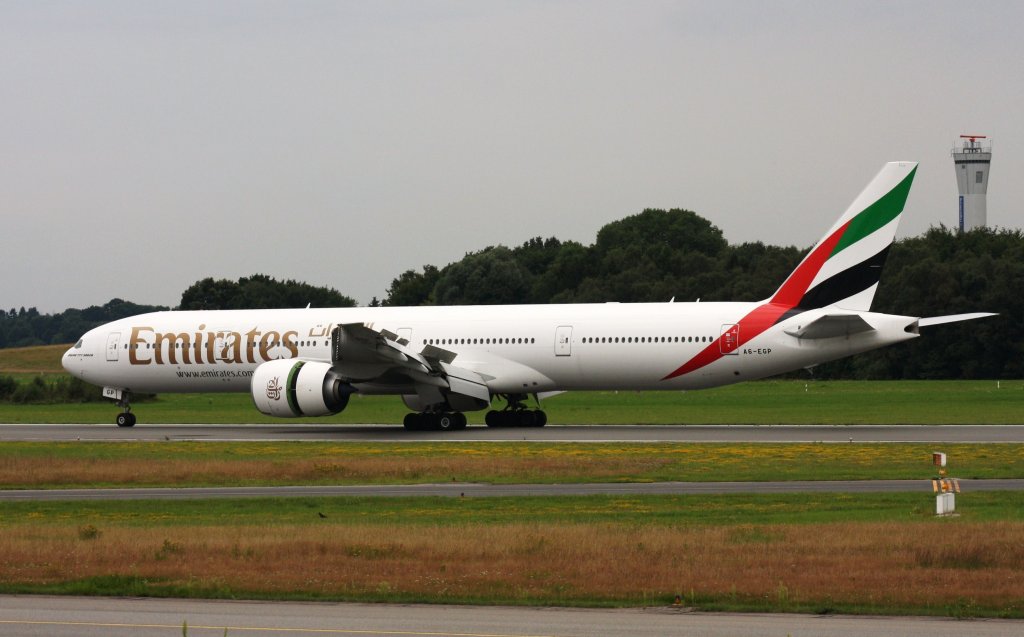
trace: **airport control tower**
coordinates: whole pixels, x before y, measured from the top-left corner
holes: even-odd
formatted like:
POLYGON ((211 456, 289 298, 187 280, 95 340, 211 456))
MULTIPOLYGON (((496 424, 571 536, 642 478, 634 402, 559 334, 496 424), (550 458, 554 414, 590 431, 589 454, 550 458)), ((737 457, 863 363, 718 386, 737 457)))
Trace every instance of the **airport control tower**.
POLYGON ((991 157, 991 144, 985 145, 986 135, 961 135, 962 147, 952 149, 959 192, 959 228, 961 232, 980 227, 985 227, 987 222, 986 197, 991 157))

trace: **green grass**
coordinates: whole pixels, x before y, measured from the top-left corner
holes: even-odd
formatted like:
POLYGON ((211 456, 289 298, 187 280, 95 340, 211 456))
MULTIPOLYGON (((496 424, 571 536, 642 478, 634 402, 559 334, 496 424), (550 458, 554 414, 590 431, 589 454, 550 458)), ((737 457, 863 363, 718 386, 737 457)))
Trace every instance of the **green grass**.
MULTIPOLYGON (((355 497, 100 501, 30 501, 0 502, 0 528, 29 522, 66 527, 72 531, 90 523, 101 531, 112 526, 139 527, 162 527, 324 524, 318 513, 324 513, 328 520, 396 526, 426 526, 466 524, 594 523, 719 526, 745 524, 804 524, 842 522, 925 521, 939 529, 952 520, 934 518, 935 499, 929 489, 919 493, 722 495, 636 496, 578 496, 467 498, 420 497, 398 498, 363 498, 355 497)), ((1024 521, 1024 492, 968 492, 958 497, 959 520, 966 522, 1024 521)))
MULTIPOLYGON (((808 381, 775 380, 744 383, 710 390, 686 392, 571 392, 547 399, 543 405, 552 424, 973 424, 1024 424, 1024 381, 928 381, 808 381)), ((317 419, 279 420, 258 414, 247 394, 161 394, 156 400, 138 405, 135 410, 140 423, 312 423, 324 425, 375 423, 399 423, 407 411, 398 396, 354 397, 346 411, 335 416, 317 419)), ((18 405, 0 404, 0 423, 111 423, 118 410, 111 404, 18 405)), ((466 414, 472 424, 482 424, 483 411, 466 414)))

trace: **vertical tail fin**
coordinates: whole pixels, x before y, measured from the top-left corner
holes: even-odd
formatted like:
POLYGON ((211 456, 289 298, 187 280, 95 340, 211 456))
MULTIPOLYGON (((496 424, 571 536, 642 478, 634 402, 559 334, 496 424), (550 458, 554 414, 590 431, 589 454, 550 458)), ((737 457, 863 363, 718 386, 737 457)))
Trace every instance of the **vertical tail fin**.
POLYGON ((892 244, 917 166, 917 162, 890 162, 885 165, 770 299, 770 304, 804 310, 833 306, 856 311, 869 311, 885 260, 892 244))

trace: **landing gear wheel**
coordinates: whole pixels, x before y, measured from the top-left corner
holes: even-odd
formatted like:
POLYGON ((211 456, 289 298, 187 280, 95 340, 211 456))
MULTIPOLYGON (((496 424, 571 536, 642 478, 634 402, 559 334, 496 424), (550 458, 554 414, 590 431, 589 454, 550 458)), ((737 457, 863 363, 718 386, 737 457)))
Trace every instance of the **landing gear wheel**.
POLYGON ((485 422, 488 427, 544 427, 547 423, 547 417, 545 412, 541 410, 531 410, 521 409, 517 410, 488 411, 485 417, 485 422))
POLYGON ((421 415, 417 413, 407 413, 403 420, 403 425, 406 430, 421 430, 421 415))
POLYGON ((547 423, 547 418, 546 413, 542 410, 535 410, 535 427, 544 427, 547 423))
POLYGON ((454 414, 448 413, 443 413, 435 416, 437 425, 436 428, 442 431, 449 431, 457 428, 456 425, 457 421, 454 414))
POLYGON ((131 393, 129 390, 122 390, 115 388, 104 388, 104 396, 115 397, 115 404, 124 411, 116 417, 115 422, 118 427, 133 427, 136 423, 136 416, 132 414, 130 405, 131 393))
POLYGON ((118 427, 133 427, 136 423, 136 419, 135 415, 130 412, 123 412, 117 416, 116 423, 118 427))
POLYGON ((455 429, 461 430, 467 428, 467 420, 466 415, 460 412, 457 412, 452 415, 455 420, 455 429))

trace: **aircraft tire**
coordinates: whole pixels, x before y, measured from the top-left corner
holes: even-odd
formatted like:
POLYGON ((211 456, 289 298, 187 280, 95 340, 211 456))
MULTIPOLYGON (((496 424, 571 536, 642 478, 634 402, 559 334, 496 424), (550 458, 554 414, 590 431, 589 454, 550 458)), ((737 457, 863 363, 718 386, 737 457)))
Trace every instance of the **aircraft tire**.
POLYGON ((406 414, 403 420, 403 425, 406 430, 414 431, 423 429, 422 425, 423 421, 422 414, 413 412, 406 414))
POLYGON ((522 427, 532 427, 536 426, 537 419, 534 411, 526 410, 516 413, 517 426, 522 427))
POLYGON ((118 415, 116 419, 116 423, 118 427, 133 427, 136 423, 136 419, 135 415, 129 412, 125 412, 118 415))
POLYGON ((547 423, 547 417, 546 413, 542 410, 535 410, 535 420, 534 427, 544 427, 547 423))
POLYGON ((457 419, 453 413, 442 413, 434 416, 433 419, 436 424, 435 428, 442 431, 448 431, 457 429, 457 419))
POLYGON ((491 410, 486 413, 485 418, 485 422, 486 426, 491 427, 497 427, 501 426, 501 412, 491 410))
POLYGON ((460 412, 456 412, 452 414, 452 415, 455 420, 455 429, 461 430, 466 428, 468 423, 467 418, 464 413, 460 412))

